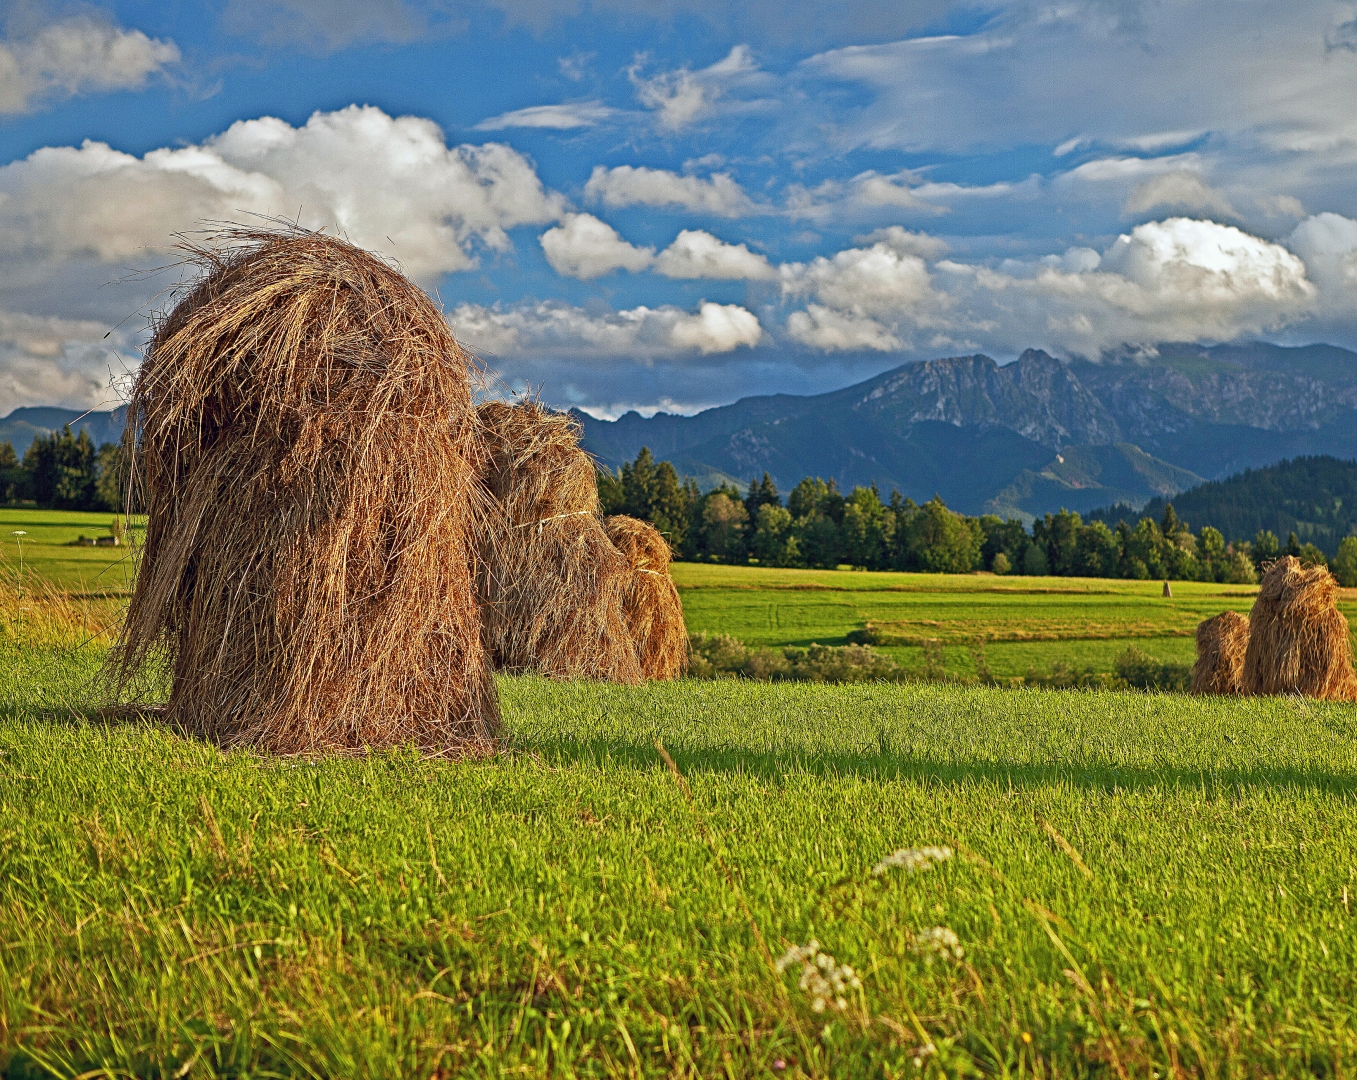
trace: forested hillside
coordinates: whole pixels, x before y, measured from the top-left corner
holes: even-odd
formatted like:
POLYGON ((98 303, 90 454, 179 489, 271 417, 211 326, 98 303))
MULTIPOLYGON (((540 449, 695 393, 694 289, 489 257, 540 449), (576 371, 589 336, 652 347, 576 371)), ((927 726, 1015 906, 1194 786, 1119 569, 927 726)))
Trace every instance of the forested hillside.
MULTIPOLYGON (((1246 470, 1228 479, 1204 483, 1174 496, 1171 501, 1179 516, 1197 526, 1211 525, 1229 540, 1250 539, 1264 529, 1284 538, 1294 532, 1302 542, 1310 542, 1332 558, 1343 538, 1357 533, 1357 461, 1325 456, 1295 457, 1264 468, 1246 470)), ((1114 527, 1121 518, 1133 521, 1142 516, 1161 517, 1168 500, 1156 499, 1138 511, 1126 505, 1113 506, 1088 514, 1090 520, 1101 520, 1114 527)))

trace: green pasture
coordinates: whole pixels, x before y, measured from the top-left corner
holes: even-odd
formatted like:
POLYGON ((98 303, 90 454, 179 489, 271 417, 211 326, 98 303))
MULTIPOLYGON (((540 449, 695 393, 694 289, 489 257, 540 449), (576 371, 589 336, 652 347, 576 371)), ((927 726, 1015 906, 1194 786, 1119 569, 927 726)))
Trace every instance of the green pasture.
MULTIPOLYGON (((1162 661, 1190 662, 1194 655, 1193 631, 1201 620, 1228 608, 1248 611, 1256 589, 1248 586, 1174 582, 1172 600, 1161 597, 1162 583, 1099 579, 1000 577, 986 574, 939 575, 886 572, 819 571, 679 563, 672 565, 690 630, 729 634, 752 645, 844 644, 848 632, 871 625, 882 634, 883 650, 910 668, 921 666, 922 641, 940 641, 946 671, 976 675, 974 645, 984 642, 984 659, 994 675, 1002 678, 1049 671, 1056 665, 1110 672, 1113 658, 1131 644, 1162 661)), ((125 594, 134 564, 128 548, 70 547, 77 535, 108 535, 112 515, 9 509, 0 511, 0 570, 17 571, 21 543, 26 571, 60 587, 86 594, 125 594)), ((1357 593, 1341 605, 1351 621, 1357 614, 1357 593)))
MULTIPOLYGON (((113 514, 21 508, 0 509, 0 569, 17 572, 22 564, 25 572, 37 574, 58 587, 84 592, 118 592, 130 589, 132 574, 130 547, 104 548, 71 545, 80 537, 112 536, 113 514)), ((133 530, 138 536, 145 523, 134 519, 133 530)))
POLYGON ((0 642, 0 1073, 7 1077, 1008 1076, 1347 1076, 1357 1051, 1357 710, 1285 699, 1218 700, 1154 694, 680 681, 637 688, 501 678, 505 738, 498 756, 465 762, 398 752, 314 761, 222 752, 131 717, 100 713, 88 685, 100 653, 0 642), (796 967, 779 975, 769 961, 813 939, 862 981, 818 1013, 796 967), (924 871, 872 870, 894 850, 946 845, 955 857, 924 871), (963 955, 933 947, 952 931, 963 955))
MULTIPOLYGON (((987 574, 957 575, 792 570, 679 563, 672 567, 690 630, 722 633, 759 645, 843 644, 849 631, 872 625, 882 631, 885 651, 911 666, 919 665, 922 640, 941 641, 947 670, 975 675, 971 648, 983 640, 985 659, 995 675, 1005 677, 1050 669, 1055 663, 1110 672, 1114 656, 1132 644, 1160 660, 1192 661, 1197 623, 1228 608, 1248 612, 1257 587, 1174 581, 1172 599, 1162 598, 1162 582, 1052 577, 998 577, 987 574)), ((1344 613, 1357 615, 1357 603, 1351 603, 1344 613)))

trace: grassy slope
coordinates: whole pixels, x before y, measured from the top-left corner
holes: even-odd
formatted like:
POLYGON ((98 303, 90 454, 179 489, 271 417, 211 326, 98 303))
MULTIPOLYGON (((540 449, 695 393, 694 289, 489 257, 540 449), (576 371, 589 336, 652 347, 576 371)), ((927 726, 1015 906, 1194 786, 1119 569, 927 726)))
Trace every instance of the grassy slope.
MULTIPOLYGON (((1198 622, 1227 608, 1245 611, 1251 608, 1255 587, 1187 582, 1173 583, 1174 599, 1161 598, 1162 583, 1103 579, 1010 577, 782 570, 675 563, 674 568, 690 629, 726 633, 749 642, 770 645, 841 644, 846 633, 871 621, 897 636, 941 639, 948 669, 974 674, 967 644, 979 636, 987 637, 986 659, 997 676, 1021 675, 1031 667, 1046 671, 1056 661, 1107 672, 1113 657, 1131 641, 1157 658, 1190 661, 1194 658, 1193 633, 1198 622)), ((909 665, 918 663, 919 648, 886 648, 909 665)))
POLYGON ((1349 908, 1357 890, 1357 723, 1352 708, 1267 699, 1236 702, 1147 695, 706 683, 627 688, 521 679, 500 682, 511 753, 473 764, 394 755, 313 763, 224 754, 151 728, 88 726, 85 683, 99 657, 4 646, 0 697, 0 1061, 22 1047, 8 1074, 109 1067, 109 1075, 361 1075, 365 1076, 754 1074, 780 1058, 796 1071, 847 1076, 909 1073, 920 1043, 911 1012, 951 1062, 1050 1074, 1201 1067, 1208 1074, 1335 1072, 1357 1052, 1357 947, 1349 908), (864 988, 844 1014, 814 1014, 792 975, 775 978, 758 948, 743 903, 774 951, 812 937, 863 973, 864 988), (895 848, 947 842, 965 856, 924 874, 870 877, 871 866, 895 848), (652 744, 660 736, 672 751, 731 874, 726 877, 652 744), (916 933, 941 924, 960 935, 966 963, 926 962, 913 950, 916 933))

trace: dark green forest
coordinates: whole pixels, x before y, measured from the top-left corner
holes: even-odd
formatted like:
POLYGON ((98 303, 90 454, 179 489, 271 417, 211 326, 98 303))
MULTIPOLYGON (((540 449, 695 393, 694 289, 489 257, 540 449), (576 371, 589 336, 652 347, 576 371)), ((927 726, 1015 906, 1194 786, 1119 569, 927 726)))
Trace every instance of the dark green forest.
MULTIPOLYGON (((1226 533, 1209 512, 1193 515, 1200 524, 1196 532, 1174 502, 1139 514, 1123 507, 1110 524, 1105 516, 1086 521, 1068 510, 1036 519, 1029 530, 1021 521, 989 515, 973 517, 953 512, 936 496, 921 506, 895 492, 885 499, 875 485, 841 493, 833 482, 806 477, 784 497, 767 474, 742 491, 728 484, 702 493, 693 479, 681 480, 674 466, 643 449, 633 462, 599 474, 600 499, 606 514, 628 514, 654 523, 680 559, 790 567, 829 568, 846 565, 864 569, 962 573, 985 569, 997 574, 1054 575, 1253 583, 1264 563, 1289 553, 1308 563, 1330 565, 1344 585, 1357 585, 1357 536, 1333 545, 1333 558, 1296 529, 1256 528, 1252 534, 1226 533)), ((1357 464, 1337 463, 1357 475, 1357 464)))
MULTIPOLYGON (((1224 480, 1208 482, 1172 497, 1178 514, 1194 521, 1207 522, 1229 539, 1252 537, 1261 530, 1269 530, 1281 537, 1294 532, 1302 542, 1312 543, 1331 558, 1337 554, 1341 540, 1357 532, 1357 462, 1326 456, 1311 456, 1285 460, 1264 468, 1250 469, 1224 480)), ((1137 515, 1129 507, 1115 506, 1088 514, 1090 520, 1102 520, 1110 523, 1137 515)), ((1167 501, 1161 498, 1152 501, 1139 513, 1157 518, 1163 514, 1167 501)))
POLYGON ((96 448, 85 429, 75 436, 68 426, 60 431, 38 436, 20 460, 9 440, 0 441, 0 503, 32 502, 43 508, 96 511, 120 511, 124 509, 123 465, 120 445, 109 442, 96 448))

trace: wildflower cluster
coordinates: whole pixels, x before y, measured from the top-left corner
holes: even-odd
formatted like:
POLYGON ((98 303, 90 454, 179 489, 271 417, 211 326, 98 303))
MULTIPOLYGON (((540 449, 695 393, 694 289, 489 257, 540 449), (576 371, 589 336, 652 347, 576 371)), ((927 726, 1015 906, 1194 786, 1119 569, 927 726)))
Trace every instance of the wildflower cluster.
POLYGON ((917 934, 915 940, 914 949, 923 955, 927 961, 936 955, 948 960, 961 961, 964 957, 965 951, 954 931, 947 927, 937 926, 917 934))
POLYGON ((832 955, 821 951, 819 942, 813 939, 804 946, 792 945, 775 964, 779 974, 799 963, 802 967, 799 988, 810 996, 813 1010, 822 1013, 829 1004, 841 1011, 847 1009, 847 991, 861 988, 861 980, 853 968, 846 964, 840 965, 832 955))
POLYGON ((881 860, 871 871, 873 876, 880 876, 892 868, 900 867, 911 873, 929 869, 935 864, 950 860, 954 853, 949 846, 926 846, 924 847, 898 850, 881 860))

